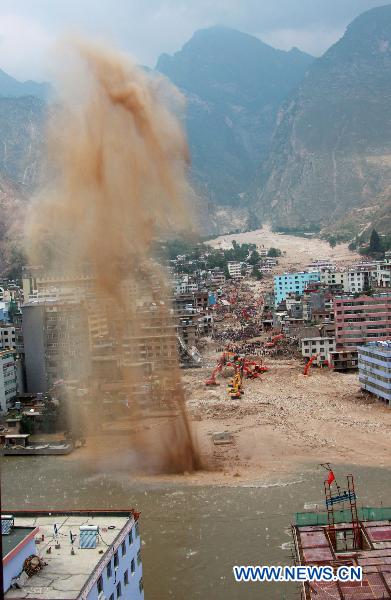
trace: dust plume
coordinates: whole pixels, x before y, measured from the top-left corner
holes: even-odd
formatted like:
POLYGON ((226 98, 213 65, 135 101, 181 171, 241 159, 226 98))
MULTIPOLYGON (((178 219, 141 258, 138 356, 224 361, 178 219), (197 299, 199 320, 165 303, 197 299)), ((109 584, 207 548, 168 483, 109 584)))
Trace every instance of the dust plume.
POLYGON ((28 252, 31 264, 42 265, 61 292, 74 297, 72 301, 80 316, 78 336, 87 340, 71 350, 65 339, 60 358, 63 363, 64 379, 75 382, 69 394, 71 405, 77 391, 79 403, 87 405, 88 443, 92 448, 99 433, 99 445, 108 450, 119 435, 126 440, 121 455, 126 455, 126 447, 147 465, 164 472, 191 471, 198 467, 198 458, 187 419, 178 365, 176 331, 169 300, 169 290, 165 274, 153 258, 153 244, 157 236, 187 226, 188 213, 186 202, 190 192, 187 180, 187 145, 180 121, 176 116, 183 106, 182 96, 165 81, 148 75, 120 54, 98 45, 78 39, 66 42, 57 58, 61 59, 56 98, 49 118, 44 182, 29 214, 27 237, 28 252), (77 373, 70 367, 77 362, 77 373))

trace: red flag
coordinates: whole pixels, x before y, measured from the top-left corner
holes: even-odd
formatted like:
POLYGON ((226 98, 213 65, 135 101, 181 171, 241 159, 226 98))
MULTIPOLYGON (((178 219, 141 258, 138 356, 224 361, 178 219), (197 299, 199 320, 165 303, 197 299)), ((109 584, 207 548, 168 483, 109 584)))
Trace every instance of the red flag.
POLYGON ((330 470, 329 473, 327 481, 327 482, 330 486, 331 484, 335 479, 335 476, 332 470, 330 470))

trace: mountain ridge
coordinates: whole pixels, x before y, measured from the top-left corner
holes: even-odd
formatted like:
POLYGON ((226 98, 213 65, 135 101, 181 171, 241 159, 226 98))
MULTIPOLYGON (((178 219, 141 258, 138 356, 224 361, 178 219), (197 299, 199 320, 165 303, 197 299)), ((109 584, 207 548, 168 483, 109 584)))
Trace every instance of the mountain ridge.
POLYGON ((259 175, 255 203, 258 214, 263 218, 270 218, 275 227, 298 227, 306 222, 309 229, 316 223, 321 226, 325 234, 333 232, 348 240, 367 224, 369 215, 375 223, 380 201, 388 203, 391 174, 391 34, 391 4, 362 13, 348 27, 343 37, 311 65, 294 95, 282 106, 279 122, 273 136, 270 154, 259 175))

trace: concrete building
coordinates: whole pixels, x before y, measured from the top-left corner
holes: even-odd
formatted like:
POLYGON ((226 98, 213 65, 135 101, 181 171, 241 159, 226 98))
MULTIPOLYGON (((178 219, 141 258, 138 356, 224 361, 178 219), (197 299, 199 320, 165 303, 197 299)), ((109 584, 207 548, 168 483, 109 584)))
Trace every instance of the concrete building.
POLYGON ((310 338, 306 337, 301 339, 301 352, 303 357, 308 358, 314 355, 318 355, 317 356, 316 364, 320 364, 327 360, 328 362, 330 359, 330 353, 335 351, 335 338, 331 337, 316 337, 310 338))
POLYGON ((17 394, 17 368, 15 358, 15 354, 11 351, 0 351, 0 413, 6 413, 11 406, 17 394))
POLYGON ((325 269, 320 272, 320 279, 321 283, 327 286, 332 289, 338 289, 344 292, 344 272, 340 271, 335 271, 335 269, 325 269))
POLYGON ((367 291, 372 288, 373 282, 373 273, 374 271, 372 267, 358 267, 356 268, 352 268, 348 270, 343 273, 343 288, 344 292, 353 294, 367 291))
POLYGON ((0 324, 0 350, 9 349, 15 350, 16 346, 15 329, 14 325, 10 324, 0 324))
POLYGON ((275 307, 277 307, 279 303, 286 299, 289 294, 293 293, 297 295, 302 295, 308 284, 320 280, 320 272, 302 272, 286 273, 274 276, 275 307))
POLYGON ((371 342, 363 346, 357 347, 358 355, 358 360, 359 378, 362 388, 387 401, 390 406, 391 402, 391 340, 383 342, 371 342))
POLYGON ((388 288, 391 287, 391 251, 387 251, 385 255, 384 261, 376 262, 376 271, 374 272, 375 282, 376 287, 384 287, 388 288))
POLYGON ((356 350, 357 346, 372 341, 383 341, 391 338, 391 293, 383 293, 370 296, 362 295, 357 297, 351 296, 336 296, 334 303, 334 309, 336 332, 336 349, 352 350, 356 350))
POLYGON ((2 515, 3 547, 4 586, 5 599, 21 600, 23 598, 33 598, 39 600, 66 598, 74 600, 140 600, 144 599, 138 514, 134 511, 116 511, 26 512, 18 511, 6 517, 2 515), (38 557, 34 560, 40 567, 29 577, 23 570, 26 558, 31 565, 31 557, 38 557))
POLYGON ((89 352, 89 333, 87 312, 83 302, 65 302, 49 301, 33 301, 22 306, 22 328, 24 343, 25 362, 27 385, 27 391, 35 393, 48 391, 56 380, 75 380, 87 376, 90 370, 88 362, 89 352))
POLYGON ((357 351, 355 350, 338 350, 330 352, 330 366, 336 371, 346 372, 357 369, 358 362, 357 351))
POLYGON ((242 268, 242 264, 243 263, 239 262, 230 261, 227 265, 229 274, 233 279, 238 279, 242 278, 241 270, 242 268))

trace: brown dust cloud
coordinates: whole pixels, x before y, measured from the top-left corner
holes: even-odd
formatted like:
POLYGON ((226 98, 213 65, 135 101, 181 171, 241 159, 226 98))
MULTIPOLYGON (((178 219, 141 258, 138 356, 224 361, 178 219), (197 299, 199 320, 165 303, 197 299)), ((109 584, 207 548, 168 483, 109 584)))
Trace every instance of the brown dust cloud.
POLYGON ((70 412, 74 412, 87 441, 86 452, 98 451, 116 461, 120 452, 121 458, 156 472, 191 472, 199 467, 198 455, 187 418, 178 362, 176 333, 166 272, 154 259, 153 249, 156 238, 187 228, 189 219, 186 202, 191 192, 187 179, 188 154, 186 141, 179 115, 184 106, 180 93, 164 80, 147 74, 121 54, 89 41, 72 39, 64 42, 56 57, 58 64, 56 95, 51 105, 47 128, 47 147, 42 186, 32 204, 26 235, 30 264, 42 265, 50 280, 57 282, 58 303, 66 306, 66 314, 77 312, 77 332, 58 343, 70 412))

